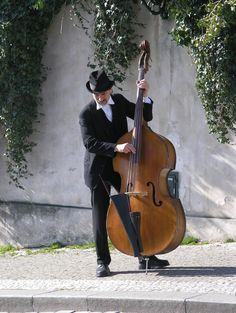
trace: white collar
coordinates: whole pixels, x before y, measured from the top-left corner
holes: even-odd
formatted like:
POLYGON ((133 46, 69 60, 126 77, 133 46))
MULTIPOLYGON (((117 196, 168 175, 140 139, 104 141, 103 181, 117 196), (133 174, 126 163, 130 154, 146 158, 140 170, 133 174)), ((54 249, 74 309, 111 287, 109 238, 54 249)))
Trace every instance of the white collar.
POLYGON ((108 106, 109 105, 113 105, 114 103, 114 102, 111 96, 110 97, 108 100, 106 104, 103 105, 99 104, 95 99, 96 105, 97 110, 101 109, 108 106))

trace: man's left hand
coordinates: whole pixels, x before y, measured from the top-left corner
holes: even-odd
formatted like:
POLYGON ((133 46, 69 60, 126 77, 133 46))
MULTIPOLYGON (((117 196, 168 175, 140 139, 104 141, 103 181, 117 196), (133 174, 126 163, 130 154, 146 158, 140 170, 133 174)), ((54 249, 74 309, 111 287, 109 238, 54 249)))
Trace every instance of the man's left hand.
POLYGON ((137 87, 144 90, 144 92, 143 96, 146 97, 147 97, 149 88, 149 86, 148 82, 144 79, 141 80, 136 82, 137 87))

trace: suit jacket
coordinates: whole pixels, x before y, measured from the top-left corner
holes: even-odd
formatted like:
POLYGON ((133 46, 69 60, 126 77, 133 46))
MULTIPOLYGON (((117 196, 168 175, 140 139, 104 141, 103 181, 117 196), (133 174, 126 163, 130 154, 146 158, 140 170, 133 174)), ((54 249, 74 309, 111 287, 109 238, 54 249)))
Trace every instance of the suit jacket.
MULTIPOLYGON (((111 105, 113 118, 112 121, 112 132, 108 124, 109 123, 103 110, 101 109, 97 110, 95 101, 93 100, 82 110, 79 116, 79 121, 83 142, 86 149, 84 161, 84 174, 85 184, 90 188, 94 188, 107 163, 115 156, 114 150, 118 139, 128 131, 127 117, 134 119, 135 105, 120 94, 115 94, 111 96, 115 104, 111 105)), ((152 103, 144 104, 143 116, 146 121, 152 120, 152 103)))

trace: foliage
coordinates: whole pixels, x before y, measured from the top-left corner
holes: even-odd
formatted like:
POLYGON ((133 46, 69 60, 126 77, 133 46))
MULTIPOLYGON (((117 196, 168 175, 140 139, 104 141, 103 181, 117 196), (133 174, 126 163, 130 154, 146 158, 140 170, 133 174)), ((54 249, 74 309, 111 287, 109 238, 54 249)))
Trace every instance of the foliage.
POLYGON ((90 2, 86 0, 73 0, 73 11, 78 17, 80 22, 86 30, 90 27, 88 21, 83 17, 81 12, 86 12, 89 14, 93 14, 93 27, 92 36, 90 36, 92 45, 94 49, 93 55, 88 64, 91 68, 99 67, 104 68, 109 75, 113 76, 114 80, 121 83, 126 77, 126 70, 131 62, 137 55, 138 51, 138 47, 135 41, 138 37, 135 33, 135 28, 137 25, 142 26, 135 21, 135 12, 132 1, 122 0, 93 0, 93 7, 90 6, 90 2))
POLYGON ((193 236, 185 236, 187 237, 183 237, 185 238, 183 239, 181 244, 184 245, 191 245, 189 244, 193 245, 199 243, 200 240, 198 239, 193 236))
POLYGON ((27 161, 24 155, 30 151, 35 144, 29 138, 33 131, 33 126, 32 122, 37 119, 37 108, 41 101, 40 95, 41 85, 46 75, 45 68, 41 63, 44 46, 46 42, 46 32, 53 16, 65 1, 58 1, 30 0, 24 1, 2 0, 0 6, 0 91, 0 122, 3 127, 3 134, 7 142, 6 154, 8 162, 8 172, 12 181, 19 187, 22 188, 20 181, 21 177, 27 177, 28 173, 27 161))
POLYGON ((236 241, 232 238, 229 238, 225 240, 224 243, 234 243, 236 241))
POLYGON ((187 235, 189 236, 185 236, 181 243, 181 245, 202 245, 209 244, 209 242, 207 241, 202 241, 197 238, 193 237, 195 236, 187 235))
POLYGON ((26 249, 25 251, 27 255, 31 255, 47 253, 57 253, 61 251, 61 249, 65 246, 59 242, 56 242, 46 247, 44 247, 37 249, 26 249))
POLYGON ((175 26, 172 35, 175 40, 179 45, 188 47, 191 55, 196 66, 196 85, 205 110, 207 120, 210 132, 216 135, 218 140, 223 143, 230 143, 230 134, 236 134, 236 61, 235 57, 236 43, 236 0, 184 0, 174 1, 170 0, 167 4, 167 9, 170 14, 175 17, 175 26))
POLYGON ((0 246, 0 256, 7 254, 12 255, 12 256, 16 254, 17 248, 16 248, 11 245, 6 245, 8 246, 0 246))
MULTIPOLYGON (((35 248, 25 248, 13 247, 12 245, 0 246, 0 256, 8 255, 12 256, 29 255, 33 255, 49 253, 58 253, 66 251, 67 249, 76 250, 80 250, 95 249, 95 243, 93 242, 81 244, 67 245, 65 245, 59 242, 55 242, 50 245, 45 247, 35 248)), ((114 247, 110 240, 108 241, 109 249, 114 251, 114 247)))
POLYGON ((93 242, 89 242, 91 243, 82 244, 78 244, 66 246, 66 248, 71 249, 85 249, 83 250, 90 249, 94 249, 95 247, 95 243, 93 242))
MULTIPOLYGON (((33 248, 25 248, 13 247, 12 245, 0 246, 0 256, 10 255, 11 256, 17 256, 34 255, 50 253, 54 254, 64 252, 68 250, 68 249, 75 250, 80 250, 95 249, 95 244, 94 242, 82 244, 66 245, 63 244, 59 242, 55 242, 50 245, 45 247, 33 248)), ((108 241, 109 248, 110 250, 114 250, 114 246, 112 245, 111 241, 108 241)))

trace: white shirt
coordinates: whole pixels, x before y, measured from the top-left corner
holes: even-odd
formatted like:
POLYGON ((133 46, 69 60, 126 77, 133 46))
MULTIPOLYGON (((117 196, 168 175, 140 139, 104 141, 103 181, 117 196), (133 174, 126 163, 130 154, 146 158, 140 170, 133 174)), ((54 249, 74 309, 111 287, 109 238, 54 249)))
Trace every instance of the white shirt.
POLYGON ((111 97, 109 98, 107 103, 103 105, 99 104, 96 100, 96 106, 97 110, 102 109, 104 112, 107 118, 111 123, 112 121, 112 112, 111 105, 115 104, 114 103, 114 102, 111 97))
MULTIPOLYGON (((110 98, 109 98, 107 103, 103 105, 99 104, 95 99, 96 103, 96 106, 97 110, 102 109, 104 112, 107 118, 111 123, 112 121, 112 112, 111 105, 114 105, 114 101, 112 99, 110 95, 110 98)), ((151 104, 151 99, 148 97, 144 97, 143 100, 146 104, 147 103, 151 104)))

